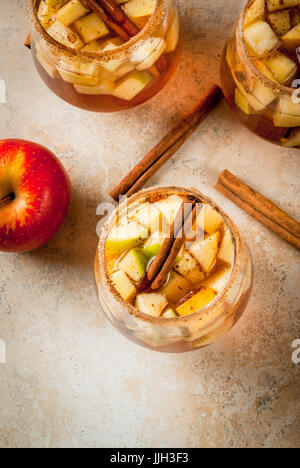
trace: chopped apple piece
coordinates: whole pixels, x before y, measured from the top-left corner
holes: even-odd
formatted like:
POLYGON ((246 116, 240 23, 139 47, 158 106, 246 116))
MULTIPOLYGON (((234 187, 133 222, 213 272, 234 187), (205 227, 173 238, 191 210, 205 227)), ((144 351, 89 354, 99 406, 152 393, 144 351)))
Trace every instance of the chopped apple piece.
POLYGON ((120 254, 126 251, 126 250, 140 246, 143 242, 143 240, 147 238, 148 234, 148 229, 145 227, 140 225, 133 220, 129 221, 122 221, 119 225, 113 227, 107 238, 106 243, 106 250, 108 254, 115 255, 120 254))
POLYGON ((261 58, 265 56, 272 51, 277 49, 280 45, 280 41, 268 23, 264 21, 257 21, 257 22, 248 27, 244 31, 244 39, 246 44, 250 50, 256 57, 261 58))
POLYGON ((292 97, 284 96, 279 99, 276 112, 274 116, 273 122, 276 127, 296 127, 300 126, 300 107, 299 103, 293 102, 292 97))
POLYGON ((218 259, 222 261, 231 265, 233 264, 234 254, 234 249, 231 234, 228 228, 225 228, 225 232, 222 240, 221 243, 218 254, 218 259))
POLYGON ((223 223, 223 220, 221 215, 211 206, 207 204, 205 204, 199 215, 197 219, 197 223, 200 228, 204 231, 209 234, 212 234, 218 230, 223 223))
POLYGON ((64 81, 77 85, 90 86, 94 86, 99 84, 99 67, 97 63, 82 63, 84 62, 68 63, 60 62, 57 69, 64 81))
POLYGON ((126 61, 119 67, 117 69, 113 74, 112 76, 111 76, 114 81, 116 81, 124 77, 130 73, 135 70, 135 66, 128 60, 129 61, 126 61))
POLYGON ((150 259, 158 254, 159 251, 161 247, 166 236, 166 235, 159 231, 155 231, 151 236, 146 243, 143 249, 143 252, 146 257, 150 259))
MULTIPOLYGON (((105 61, 104 60, 100 62, 102 67, 109 72, 112 73, 116 72, 124 62, 123 60, 110 58, 109 60, 105 61)), ((102 52, 113 50, 124 44, 124 42, 121 38, 117 37, 115 37, 115 38, 105 41, 101 49, 102 52)))
POLYGON ((230 267, 225 269, 217 272, 212 275, 204 281, 201 285, 201 286, 205 286, 206 288, 210 288, 217 292, 217 293, 221 293, 224 289, 231 275, 231 271, 230 267))
POLYGON ((269 69, 265 64, 265 63, 260 60, 256 59, 253 60, 256 66, 261 72, 262 73, 269 79, 275 82, 276 82, 275 76, 272 73, 269 69))
POLYGON ((85 43, 88 43, 94 40, 104 37, 109 34, 109 30, 106 25, 98 15, 94 13, 92 13, 76 21, 73 25, 75 29, 80 35, 85 43))
POLYGON ((88 13, 90 13, 88 9, 84 7, 80 0, 71 0, 57 12, 56 17, 57 19, 67 26, 69 26, 76 21, 88 13))
POLYGON ((185 278, 177 273, 173 271, 170 274, 169 279, 167 283, 160 291, 166 296, 169 301, 176 303, 178 302, 191 291, 191 285, 189 281, 185 278))
POLYGON ((300 24, 299 24, 293 28, 281 38, 283 46, 287 48, 288 49, 293 50, 300 45, 300 24))
POLYGON ((285 55, 278 53, 277 55, 268 59, 265 59, 265 63, 267 67, 268 67, 278 83, 285 85, 290 85, 292 81, 297 75, 297 67, 293 60, 285 55))
POLYGON ((241 93, 249 103, 252 108, 256 111, 261 111, 275 100, 275 95, 271 89, 259 81, 257 80, 254 85, 252 90, 252 94, 248 93, 243 86, 237 79, 233 72, 233 77, 238 88, 241 93))
POLYGON ((190 249, 192 254, 200 264, 204 272, 208 273, 214 265, 218 253, 218 249, 220 238, 220 232, 219 231, 202 240, 195 242, 190 249))
POLYGON ((244 22, 244 28, 248 27, 249 26, 255 22, 259 20, 263 20, 265 13, 265 0, 255 0, 252 4, 248 9, 245 15, 244 22))
POLYGON ((300 146, 300 129, 293 129, 291 133, 288 138, 283 138, 281 141, 282 145, 286 147, 296 147, 300 146))
POLYGON ((100 45, 98 41, 96 40, 94 40, 84 46, 81 50, 86 52, 97 53, 99 51, 100 47, 100 45))
POLYGON ((182 257, 179 262, 174 265, 174 270, 175 270, 190 281, 195 284, 200 282, 204 280, 205 275, 201 268, 199 264, 188 252, 184 251, 182 257))
POLYGON ((138 295, 137 294, 136 302, 136 306, 142 313, 156 317, 159 317, 164 309, 168 304, 168 302, 166 298, 163 294, 159 293, 143 293, 138 295))
POLYGON ((114 91, 115 87, 114 83, 112 81, 108 80, 104 80, 98 85, 94 86, 90 86, 74 85, 75 90, 80 94, 87 95, 112 95, 114 91))
POLYGON ((136 249, 132 249, 126 254, 124 258, 120 261, 119 266, 128 276, 136 282, 138 282, 143 279, 146 273, 146 269, 148 261, 141 251, 136 249))
POLYGON ((116 83, 116 87, 114 91, 114 96, 120 99, 129 101, 136 97, 152 80, 152 75, 147 72, 142 72, 134 71, 117 82, 116 83))
POLYGON ((123 6, 124 11, 130 19, 134 20, 149 16, 154 12, 156 5, 156 0, 132 0, 128 2, 123 6))
POLYGON ((41 0, 38 10, 38 18, 42 25, 44 29, 47 29, 50 25, 51 23, 55 21, 56 17, 55 13, 69 0, 41 0))
POLYGON ((178 317, 174 310, 171 308, 166 309, 162 314, 161 317, 166 318, 176 318, 178 317))
POLYGON ((75 49, 81 49, 84 45, 84 44, 78 34, 77 34, 71 29, 63 24, 59 21, 56 21, 48 27, 47 32, 53 39, 65 46, 75 49))
POLYGON ((123 300, 127 302, 131 302, 134 298, 136 294, 136 289, 134 285, 127 276, 125 272, 121 270, 119 270, 111 275, 110 278, 114 287, 123 299, 123 300))
POLYGON ((300 0, 267 0, 267 3, 268 9, 270 12, 284 9, 300 5, 300 0))
POLYGON ((36 50, 36 57, 41 66, 42 66, 49 76, 54 79, 59 78, 59 75, 54 60, 51 60, 50 56, 44 50, 40 45, 41 44, 37 43, 35 44, 36 50))
POLYGON ((217 292, 212 289, 208 288, 203 288, 184 303, 176 309, 177 313, 181 316, 186 316, 201 310, 204 307, 213 301, 217 297, 217 292))
POLYGON ((161 200, 156 203, 156 207, 161 211, 168 224, 171 225, 174 220, 177 213, 181 206, 183 201, 182 198, 177 195, 172 195, 161 200))
POLYGON ((291 28, 291 21, 290 14, 289 10, 282 10, 284 11, 279 11, 272 13, 269 14, 268 18, 272 28, 277 35, 281 36, 287 33, 291 28))
POLYGON ((165 38, 167 45, 165 51, 165 53, 169 53, 174 51, 178 45, 180 33, 179 18, 179 16, 177 8, 173 8, 171 14, 170 25, 165 38))
POLYGON ((148 203, 143 203, 128 214, 128 219, 133 219, 143 225, 147 227, 153 232, 159 230, 161 226, 162 215, 155 205, 148 203))
POLYGON ((251 107, 249 103, 246 98, 242 95, 238 88, 236 88, 235 91, 235 102, 236 104, 239 108, 241 110, 248 115, 249 115, 253 112, 251 112, 251 107))
POLYGON ((135 65, 137 70, 145 70, 151 68, 161 56, 165 50, 167 44, 165 40, 161 38, 157 37, 150 38, 140 41, 138 45, 133 48, 131 54, 130 58, 131 62, 135 65))

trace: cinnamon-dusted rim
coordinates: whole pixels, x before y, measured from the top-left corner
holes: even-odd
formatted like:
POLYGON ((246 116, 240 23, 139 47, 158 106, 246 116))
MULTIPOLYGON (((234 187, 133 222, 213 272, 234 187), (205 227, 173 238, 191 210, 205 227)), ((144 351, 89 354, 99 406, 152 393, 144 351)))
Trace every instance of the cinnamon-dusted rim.
POLYGON ((37 15, 37 9, 36 7, 38 0, 28 0, 28 4, 30 15, 30 19, 34 26, 36 31, 42 36, 45 41, 55 48, 58 53, 63 53, 69 57, 73 58, 75 57, 88 60, 88 61, 97 60, 108 60, 112 57, 115 57, 124 53, 131 47, 138 43, 140 40, 152 37, 152 35, 163 21, 166 13, 165 4, 165 0, 156 0, 157 2, 156 7, 151 17, 145 27, 136 35, 122 45, 110 50, 104 51, 100 53, 96 53, 73 49, 63 45, 52 38, 43 27, 40 22, 37 15))
POLYGON ((245 16, 249 6, 255 1, 253 0, 247 0, 242 8, 239 19, 238 23, 236 40, 239 45, 242 54, 242 58, 247 62, 247 65, 253 74, 269 88, 275 91, 276 93, 280 92, 286 94, 292 95, 294 88, 284 86, 268 78, 257 68, 248 51, 244 39, 244 35, 243 25, 245 16))
MULTIPOLYGON (((212 200, 204 195, 196 189, 192 188, 188 189, 183 187, 173 186, 163 186, 161 187, 152 187, 143 190, 133 195, 126 201, 120 204, 118 208, 122 212, 123 207, 125 207, 127 202, 128 207, 140 199, 155 192, 164 195, 192 196, 200 203, 204 202, 211 205, 222 217, 226 226, 230 230, 234 248, 234 259, 229 280, 221 293, 217 295, 215 299, 206 306, 197 311, 187 316, 173 318, 155 317, 142 313, 139 309, 128 303, 118 294, 109 278, 108 272, 106 267, 105 252, 106 240, 115 217, 116 210, 111 214, 105 225, 99 242, 97 254, 97 260, 102 271, 105 285, 116 301, 134 317, 153 325, 166 326, 172 326, 189 324, 192 322, 197 322, 202 318, 207 318, 214 310, 216 303, 227 303, 225 295, 230 288, 238 273, 238 264, 237 260, 239 257, 241 249, 241 238, 238 229, 226 213, 212 200)), ((222 315, 226 316, 228 312, 226 306, 223 313, 212 319, 214 320, 219 319, 222 315)))

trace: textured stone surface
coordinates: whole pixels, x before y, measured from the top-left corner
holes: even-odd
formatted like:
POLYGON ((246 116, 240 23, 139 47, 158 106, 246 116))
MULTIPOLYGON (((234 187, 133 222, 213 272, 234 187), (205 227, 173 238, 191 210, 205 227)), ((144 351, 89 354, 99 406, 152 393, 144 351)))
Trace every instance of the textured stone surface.
POLYGON ((26 255, 0 255, 0 337, 7 342, 7 365, 0 365, 0 447, 112 447, 116 446, 199 447, 300 447, 300 367, 291 362, 292 341, 300 336, 299 256, 296 250, 271 233, 215 191, 213 187, 219 173, 226 167, 270 197, 291 215, 299 218, 299 150, 280 149, 251 135, 222 103, 161 173, 151 183, 184 184, 196 187, 213 198, 226 210, 243 232, 252 251, 255 268, 255 286, 247 311, 237 326, 223 339, 209 348, 184 355, 162 355, 145 350, 127 341, 110 326, 99 313, 93 287, 93 259, 97 243, 95 214, 98 203, 107 198, 108 189, 160 138, 218 77, 219 60, 226 37, 239 8, 239 0, 179 0, 186 33, 186 50, 180 68, 170 85, 157 97, 139 109, 116 115, 97 115, 75 109, 61 101, 46 88, 33 67, 30 55, 22 46, 28 27, 24 0, 0 0, 0 77, 7 82, 7 105, 1 105, 0 138, 16 137, 34 140, 47 146, 59 156, 70 173, 74 189, 71 211, 64 227, 47 247, 26 255))

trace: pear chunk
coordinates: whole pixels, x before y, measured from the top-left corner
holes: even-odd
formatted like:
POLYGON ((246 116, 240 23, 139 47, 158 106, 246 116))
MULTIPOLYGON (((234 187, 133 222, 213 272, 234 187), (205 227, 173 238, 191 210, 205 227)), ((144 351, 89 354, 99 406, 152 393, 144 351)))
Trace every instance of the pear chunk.
POLYGON ((146 273, 146 269, 148 261, 147 260, 142 253, 142 252, 136 249, 131 249, 120 262, 119 265, 120 269, 124 271, 128 276, 136 282, 138 282, 143 279, 146 273))
POLYGON ((124 271, 120 270, 111 275, 110 278, 114 287, 123 299, 123 300, 127 302, 131 302, 134 298, 136 294, 136 289, 134 285, 127 276, 124 271))
POLYGON ((221 243, 218 255, 218 259, 230 265, 234 264, 233 263, 234 257, 234 249, 231 234, 228 228, 225 228, 225 232, 222 240, 221 243))
POLYGON ((88 43, 94 40, 104 37, 109 34, 109 30, 106 25, 98 15, 94 13, 92 13, 78 20, 73 24, 74 28, 80 35, 85 43, 88 43))
POLYGON ((209 234, 213 234, 215 232, 219 229, 223 222, 223 219, 221 215, 211 206, 207 204, 205 204, 199 215, 197 219, 197 223, 200 228, 204 231, 209 234))
POLYGON ((217 292, 210 288, 203 288, 189 299, 181 305, 176 309, 177 313, 181 316, 186 316, 201 310, 204 307, 213 301, 217 297, 217 292))
POLYGON ((84 7, 80 0, 71 0, 57 12, 56 17, 57 19, 67 26, 69 26, 80 18, 90 12, 89 11, 88 9, 84 7))
POLYGON ((280 45, 280 40, 273 31, 271 27, 267 22, 263 21, 257 21, 257 22, 248 27, 244 31, 244 38, 245 42, 251 53, 255 56, 259 58, 265 57, 270 52, 277 49, 280 45))
POLYGON ((200 264, 204 272, 208 273, 214 265, 218 253, 218 249, 220 238, 220 233, 218 230, 217 232, 209 236, 203 240, 198 241, 191 246, 190 251, 192 254, 200 264))
POLYGON ((169 279, 167 283, 160 291, 166 296, 169 301, 176 303, 178 302, 191 291, 191 284, 187 279, 173 271, 170 274, 169 279))
POLYGON ((118 225, 113 227, 107 238, 106 243, 106 252, 112 255, 120 254, 126 251, 126 250, 140 246, 143 242, 148 236, 148 229, 132 220, 128 221, 123 221, 118 225))
POLYGON ((174 270, 176 271, 193 283, 195 284, 200 282, 204 280, 205 276, 204 272, 201 269, 200 265, 188 252, 184 251, 182 257, 174 266, 174 270))
POLYGON ((164 309, 168 304, 168 302, 166 298, 163 294, 159 293, 144 293, 137 295, 136 302, 136 308, 140 310, 144 314, 156 317, 159 317, 164 309))

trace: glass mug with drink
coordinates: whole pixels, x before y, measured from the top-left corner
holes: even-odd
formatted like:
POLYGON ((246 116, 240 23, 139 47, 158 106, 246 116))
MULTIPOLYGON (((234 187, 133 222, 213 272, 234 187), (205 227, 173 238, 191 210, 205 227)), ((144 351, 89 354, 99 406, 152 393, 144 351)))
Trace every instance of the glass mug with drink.
POLYGON ((34 62, 39 73, 50 89, 68 103, 90 111, 111 112, 132 108, 150 99, 163 88, 175 72, 179 63, 183 47, 183 37, 181 33, 177 8, 174 0, 29 0, 29 4, 33 26, 31 32, 31 45, 34 62))

